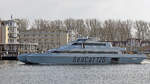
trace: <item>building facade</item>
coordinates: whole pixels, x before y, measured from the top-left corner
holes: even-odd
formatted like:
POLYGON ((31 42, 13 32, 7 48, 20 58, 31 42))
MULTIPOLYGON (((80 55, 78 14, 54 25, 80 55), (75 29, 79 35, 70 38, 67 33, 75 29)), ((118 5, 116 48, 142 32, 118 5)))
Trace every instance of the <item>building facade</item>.
POLYGON ((5 26, 4 25, 3 21, 1 21, 0 28, 0 43, 8 43, 8 26, 3 27, 5 26))
POLYGON ((6 21, 1 21, 0 28, 0 43, 5 43, 3 44, 7 43, 5 44, 10 43, 19 43, 17 42, 18 38, 18 33, 20 32, 17 31, 18 25, 17 27, 17 22, 14 20, 8 20, 6 21))
POLYGON ((2 43, 2 23, 1 25, 2 21, 0 19, 0 43, 2 43))
POLYGON ((134 52, 145 52, 146 51, 147 53, 149 52, 150 53, 150 41, 149 40, 141 40, 141 39, 136 39, 136 38, 129 38, 129 39, 127 39, 126 41, 107 41, 107 42, 111 42, 113 46, 116 46, 116 47, 122 47, 127 49, 127 51, 134 51, 134 52), (149 49, 149 51, 148 50, 149 49), (147 52, 148 51, 148 52, 147 52))
POLYGON ((6 21, 2 20, 4 21, 0 21, 0 59, 5 58, 14 58, 16 59, 18 55, 18 54, 25 53, 36 52, 37 48, 37 44, 36 43, 32 44, 34 43, 25 43, 27 44, 23 43, 19 43, 18 40, 19 38, 18 33, 19 35, 17 21, 15 20, 4 20, 6 21))
POLYGON ((19 42, 22 43, 38 43, 37 50, 38 48, 39 52, 45 51, 44 52, 48 50, 53 48, 57 48, 68 43, 68 37, 69 39, 68 34, 68 32, 63 30, 58 30, 54 32, 44 31, 40 31, 36 30, 32 31, 34 30, 28 30, 24 32, 20 32, 19 37, 19 42))
POLYGON ((16 44, 0 44, 0 58, 1 60, 4 56, 5 59, 5 57, 9 58, 10 57, 11 58, 12 57, 16 59, 18 58, 16 57, 20 54, 25 53, 37 52, 37 48, 36 50, 37 46, 36 42, 35 44, 31 43, 24 44, 22 43, 23 44, 18 43, 16 44))

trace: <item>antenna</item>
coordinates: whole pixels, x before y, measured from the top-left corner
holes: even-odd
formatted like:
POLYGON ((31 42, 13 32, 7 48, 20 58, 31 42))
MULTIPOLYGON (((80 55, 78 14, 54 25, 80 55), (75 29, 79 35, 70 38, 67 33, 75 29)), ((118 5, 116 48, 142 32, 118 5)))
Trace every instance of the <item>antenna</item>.
POLYGON ((11 13, 11 21, 13 19, 13 15, 11 13))

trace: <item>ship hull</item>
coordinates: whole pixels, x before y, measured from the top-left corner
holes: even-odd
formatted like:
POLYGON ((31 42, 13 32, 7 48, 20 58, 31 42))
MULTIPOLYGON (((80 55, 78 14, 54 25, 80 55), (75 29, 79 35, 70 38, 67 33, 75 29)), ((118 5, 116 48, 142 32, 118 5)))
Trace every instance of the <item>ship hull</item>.
POLYGON ((18 57, 19 61, 23 62, 27 64, 64 64, 79 65, 77 64, 86 65, 91 65, 106 64, 138 64, 140 63, 146 58, 145 55, 124 55, 120 54, 119 56, 119 54, 115 55, 112 56, 112 55, 101 54, 101 55, 96 54, 92 55, 80 55, 82 54, 74 55, 47 55, 42 54, 40 55, 32 54, 28 55, 30 54, 24 54, 19 56, 18 57))

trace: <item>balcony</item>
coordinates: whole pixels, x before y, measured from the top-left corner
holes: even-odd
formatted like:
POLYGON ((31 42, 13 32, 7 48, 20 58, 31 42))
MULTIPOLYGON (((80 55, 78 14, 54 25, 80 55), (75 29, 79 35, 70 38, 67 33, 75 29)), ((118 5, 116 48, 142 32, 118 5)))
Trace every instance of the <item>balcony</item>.
POLYGON ((9 28, 9 32, 12 33, 20 33, 16 30, 18 29, 13 29, 9 28))
POLYGON ((18 37, 17 34, 14 33, 13 35, 12 33, 7 35, 9 35, 9 38, 17 38, 18 37))

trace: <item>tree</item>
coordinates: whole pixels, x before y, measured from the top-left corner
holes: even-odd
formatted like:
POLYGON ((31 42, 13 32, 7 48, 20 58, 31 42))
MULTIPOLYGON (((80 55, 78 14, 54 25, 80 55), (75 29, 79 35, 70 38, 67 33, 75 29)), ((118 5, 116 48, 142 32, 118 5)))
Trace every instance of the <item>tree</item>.
POLYGON ((95 37, 100 38, 98 39, 103 39, 102 31, 103 33, 103 31, 101 22, 95 19, 90 19, 86 20, 86 26, 87 28, 85 29, 89 30, 86 32, 89 33, 88 36, 95 37))
POLYGON ((147 36, 149 29, 149 24, 147 22, 141 21, 136 21, 135 24, 135 26, 134 26, 136 30, 136 37, 140 39, 144 40, 148 37, 147 36))
POLYGON ((29 21, 26 19, 16 19, 16 21, 18 25, 18 30, 19 32, 23 32, 27 30, 29 26, 29 21))
POLYGON ((132 22, 128 20, 126 21, 121 21, 120 20, 116 21, 115 31, 116 31, 115 35, 116 33, 115 37, 117 37, 115 39, 119 41, 123 41, 127 40, 127 39, 132 37, 131 33, 132 23, 132 22))

